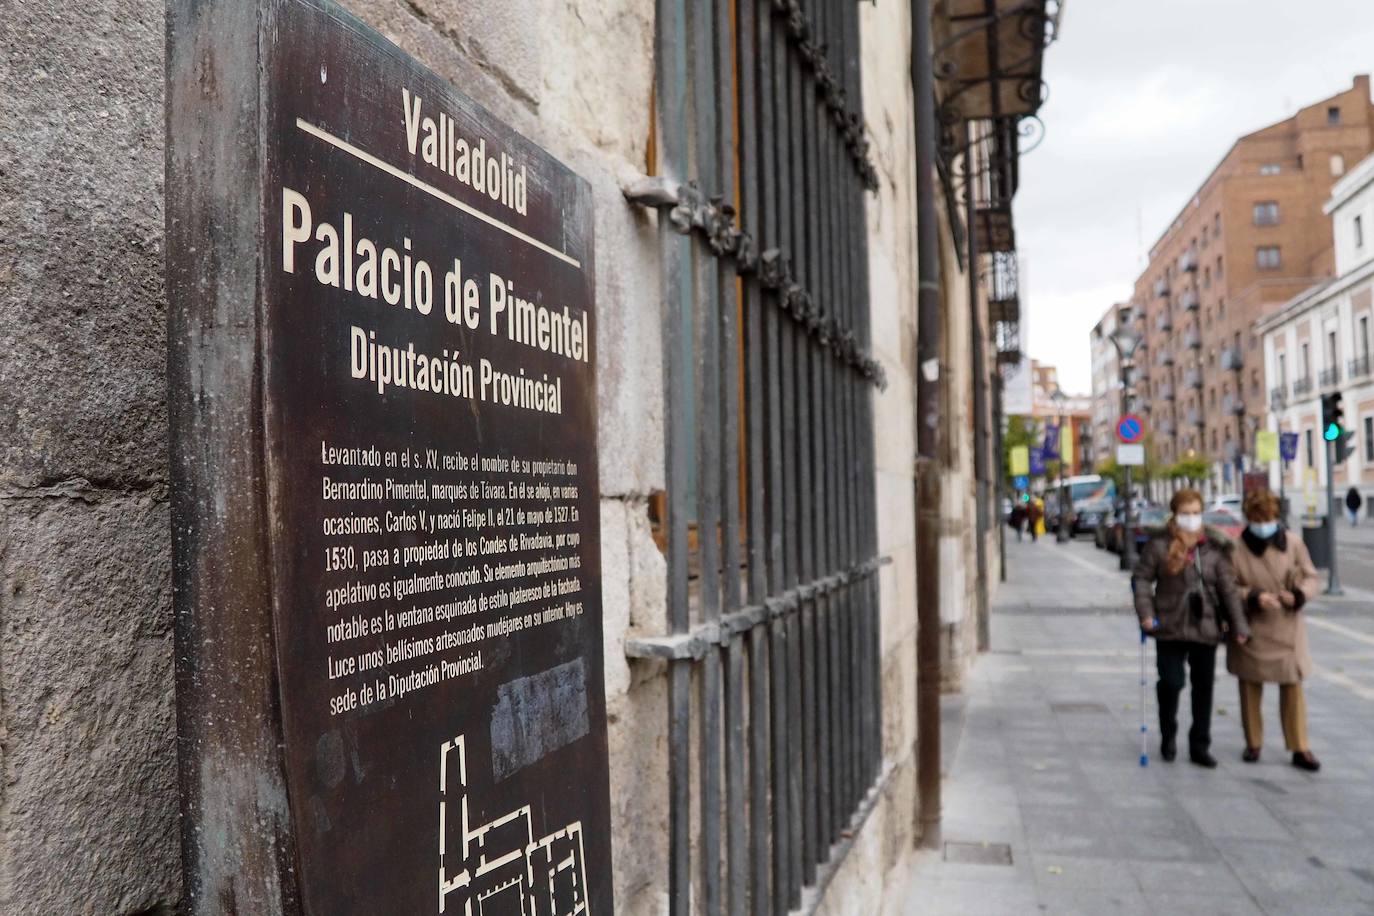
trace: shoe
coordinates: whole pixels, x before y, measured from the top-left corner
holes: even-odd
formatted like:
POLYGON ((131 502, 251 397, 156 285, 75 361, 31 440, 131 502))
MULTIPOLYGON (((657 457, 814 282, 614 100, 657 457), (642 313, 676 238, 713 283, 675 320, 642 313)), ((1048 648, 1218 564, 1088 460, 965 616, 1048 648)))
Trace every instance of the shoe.
POLYGON ((1292 758, 1292 765, 1300 769, 1310 772, 1316 772, 1320 770, 1321 765, 1318 759, 1313 755, 1311 751, 1304 751, 1300 752, 1294 752, 1292 758))
POLYGON ((1242 754, 1242 761, 1249 763, 1254 763, 1260 761, 1261 752, 1261 748, 1253 748, 1247 747, 1242 754))
POLYGON ((1218 763, 1216 759, 1207 751, 1195 751, 1190 753, 1190 758, 1191 762, 1199 766, 1210 769, 1217 767, 1218 763))
POLYGON ((1167 762, 1173 762, 1176 758, 1177 751, 1176 746, 1176 742, 1174 738, 1163 738, 1161 744, 1161 757, 1167 762))

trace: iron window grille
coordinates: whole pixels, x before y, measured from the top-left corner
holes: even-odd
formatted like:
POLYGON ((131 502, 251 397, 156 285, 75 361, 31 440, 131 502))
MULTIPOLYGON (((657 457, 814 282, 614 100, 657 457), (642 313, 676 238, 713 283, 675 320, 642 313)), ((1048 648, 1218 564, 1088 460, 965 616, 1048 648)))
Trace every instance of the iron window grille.
POLYGON ((857 5, 784 0, 657 0, 655 148, 657 175, 626 190, 630 201, 657 209, 661 244, 667 498, 668 635, 627 641, 627 655, 668 660, 670 913, 782 914, 801 906, 803 889, 821 882, 870 806, 882 758, 872 388, 884 384, 882 369, 870 354, 864 192, 877 186, 861 116, 857 5))

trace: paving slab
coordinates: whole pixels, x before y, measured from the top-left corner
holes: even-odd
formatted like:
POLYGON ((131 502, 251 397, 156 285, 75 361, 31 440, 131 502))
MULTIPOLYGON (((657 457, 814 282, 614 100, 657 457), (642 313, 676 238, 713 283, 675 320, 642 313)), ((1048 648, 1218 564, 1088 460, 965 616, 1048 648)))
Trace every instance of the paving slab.
MULTIPOLYGON (((936 852, 918 856, 902 914, 999 914, 1154 913, 1286 916, 1374 912, 1374 593, 1352 588, 1340 599, 1317 598, 1305 608, 1317 671, 1308 683, 1309 731, 1325 769, 1316 775, 1293 769, 1283 747, 1275 688, 1265 692, 1266 744, 1260 764, 1242 763, 1237 688, 1219 657, 1212 748, 1221 765, 1210 772, 1183 761, 1168 764, 1158 758, 1153 646, 1146 646, 1148 766, 1140 767, 1140 649, 1126 574, 1116 569, 1116 558, 1082 540, 1066 545, 1047 540, 1008 544, 1008 578, 993 604, 991 649, 973 664, 964 693, 944 704, 944 837, 948 840, 1010 844, 1012 865, 948 863, 936 852)), ((1190 718, 1185 700, 1180 716, 1185 732, 1190 718)))

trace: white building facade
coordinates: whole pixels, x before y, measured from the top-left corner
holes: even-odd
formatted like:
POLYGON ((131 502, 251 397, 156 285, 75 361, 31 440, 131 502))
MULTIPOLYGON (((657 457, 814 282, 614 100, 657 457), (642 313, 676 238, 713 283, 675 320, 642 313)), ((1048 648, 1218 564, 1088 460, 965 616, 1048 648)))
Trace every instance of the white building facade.
POLYGON ((1362 492, 1367 512, 1374 489, 1374 377, 1371 373, 1371 338, 1374 321, 1374 158, 1365 158, 1335 186, 1323 211, 1331 217, 1335 241, 1335 278, 1306 290, 1256 327, 1262 336, 1266 375, 1271 381, 1266 427, 1277 432, 1296 432, 1299 436, 1297 454, 1293 462, 1271 461, 1270 476, 1274 488, 1285 487, 1296 513, 1325 514, 1324 495, 1328 470, 1321 426, 1321 396, 1341 392, 1345 429, 1355 433, 1352 455, 1331 470, 1338 500, 1352 485, 1362 492))

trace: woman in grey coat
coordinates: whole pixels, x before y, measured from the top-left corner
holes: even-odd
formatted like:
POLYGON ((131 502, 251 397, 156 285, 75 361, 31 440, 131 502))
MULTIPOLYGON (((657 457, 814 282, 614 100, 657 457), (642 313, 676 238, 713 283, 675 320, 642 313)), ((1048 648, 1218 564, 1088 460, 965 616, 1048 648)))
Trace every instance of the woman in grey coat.
POLYGON ((1158 679, 1157 686, 1161 739, 1161 755, 1167 762, 1176 758, 1177 713, 1187 665, 1191 676, 1192 726, 1188 736, 1191 762, 1212 769, 1217 762, 1210 752, 1210 728, 1216 649, 1229 631, 1242 646, 1248 638, 1248 624, 1237 588, 1226 538, 1202 529, 1202 495, 1192 488, 1175 492, 1170 505, 1173 514, 1164 531, 1152 537, 1143 549, 1132 578, 1135 607, 1142 631, 1156 639, 1158 679))

